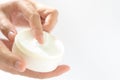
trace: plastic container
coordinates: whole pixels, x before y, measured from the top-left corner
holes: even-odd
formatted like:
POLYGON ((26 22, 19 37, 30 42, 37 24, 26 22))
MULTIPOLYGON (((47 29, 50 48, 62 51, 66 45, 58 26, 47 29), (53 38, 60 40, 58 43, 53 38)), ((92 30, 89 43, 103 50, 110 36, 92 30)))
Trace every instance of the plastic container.
POLYGON ((55 37, 50 34, 46 32, 42 33, 44 34, 44 44, 39 44, 37 40, 33 37, 33 34, 32 34, 30 29, 25 29, 21 31, 16 35, 12 50, 12 52, 22 57, 26 62, 26 67, 31 70, 38 72, 47 72, 55 70, 56 68, 60 63, 63 57, 64 49, 64 47, 61 41, 56 39, 55 37))

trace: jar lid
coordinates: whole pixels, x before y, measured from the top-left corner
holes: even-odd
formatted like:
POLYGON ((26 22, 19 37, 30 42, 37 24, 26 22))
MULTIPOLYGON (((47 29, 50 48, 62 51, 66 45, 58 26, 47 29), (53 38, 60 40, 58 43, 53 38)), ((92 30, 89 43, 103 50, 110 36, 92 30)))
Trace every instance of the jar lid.
POLYGON ((29 56, 33 56, 37 57, 39 56, 43 56, 47 58, 56 58, 62 56, 64 52, 64 47, 61 41, 56 39, 55 38, 55 37, 50 34, 46 32, 43 32, 44 43, 43 44, 39 44, 38 42, 34 37, 31 31, 31 29, 23 29, 25 30, 21 30, 20 33, 19 31, 15 38, 15 43, 18 48, 24 53, 25 53, 25 55, 29 56))

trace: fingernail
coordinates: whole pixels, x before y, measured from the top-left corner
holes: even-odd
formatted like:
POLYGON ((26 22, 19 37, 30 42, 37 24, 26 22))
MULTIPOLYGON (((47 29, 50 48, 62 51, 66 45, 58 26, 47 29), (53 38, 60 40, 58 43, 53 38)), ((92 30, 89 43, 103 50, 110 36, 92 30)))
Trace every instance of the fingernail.
POLYGON ((17 71, 22 72, 22 63, 20 61, 16 61, 16 62, 14 66, 17 71))
POLYGON ((36 38, 40 44, 43 44, 44 42, 43 35, 39 35, 41 36, 36 36, 36 38))
POLYGON ((41 44, 45 43, 44 42, 42 38, 39 40, 37 41, 41 44))
POLYGON ((40 37, 42 45, 44 43, 44 39, 42 34, 40 37))
POLYGON ((8 33, 8 36, 9 40, 12 40, 10 41, 14 40, 15 34, 15 33, 11 31, 8 33))

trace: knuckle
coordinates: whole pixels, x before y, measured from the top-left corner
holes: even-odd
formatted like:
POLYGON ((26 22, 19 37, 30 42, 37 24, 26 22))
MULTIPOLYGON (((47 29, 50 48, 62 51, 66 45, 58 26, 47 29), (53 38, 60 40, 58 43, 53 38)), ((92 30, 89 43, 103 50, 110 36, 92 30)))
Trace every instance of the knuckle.
POLYGON ((12 2, 12 6, 13 5, 17 6, 19 4, 19 0, 15 0, 12 2))
POLYGON ((15 32, 14 26, 8 22, 7 24, 6 21, 2 20, 1 21, 0 26, 0 30, 7 35, 8 32, 11 31, 15 32))
POLYGON ((46 11, 47 14, 50 14, 58 16, 59 13, 57 9, 53 8, 48 8, 46 11))
POLYGON ((59 13, 57 9, 52 9, 51 12, 52 13, 57 16, 58 16, 59 13))
POLYGON ((6 23, 2 23, 0 26, 1 31, 8 31, 8 25, 6 23))

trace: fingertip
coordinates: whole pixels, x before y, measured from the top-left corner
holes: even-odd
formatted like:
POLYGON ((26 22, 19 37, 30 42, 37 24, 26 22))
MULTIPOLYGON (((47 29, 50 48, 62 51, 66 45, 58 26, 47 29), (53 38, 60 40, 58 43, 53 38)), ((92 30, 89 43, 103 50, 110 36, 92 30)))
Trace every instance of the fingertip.
POLYGON ((26 63, 23 58, 17 55, 14 55, 15 53, 12 54, 12 53, 6 50, 7 51, 1 52, 3 53, 0 57, 0 61, 6 65, 7 66, 14 69, 15 70, 19 72, 21 72, 25 71, 26 65, 26 63))
POLYGON ((26 68, 25 67, 25 62, 23 61, 16 61, 14 67, 17 71, 22 72, 24 72, 26 68))
POLYGON ((44 35, 37 35, 36 38, 40 44, 43 44, 44 43, 43 36, 44 35))
POLYGON ((41 31, 39 31, 34 29, 32 30, 34 35, 34 36, 38 42, 38 43, 43 44, 44 42, 43 36, 43 32, 41 31))
POLYGON ((16 31, 9 31, 8 34, 8 38, 10 41, 14 41, 14 39, 17 33, 16 31))
POLYGON ((46 77, 55 77, 63 74, 70 70, 70 67, 67 65, 59 65, 54 71, 50 72, 49 71, 50 75, 48 76, 46 77))
POLYGON ((26 68, 26 63, 24 59, 18 55, 17 56, 14 52, 15 55, 12 55, 11 59, 12 57, 12 59, 11 63, 14 69, 19 72, 24 72, 26 68))
POLYGON ((61 65, 59 66, 60 70, 64 70, 62 71, 66 72, 70 70, 70 66, 66 65, 61 65))

